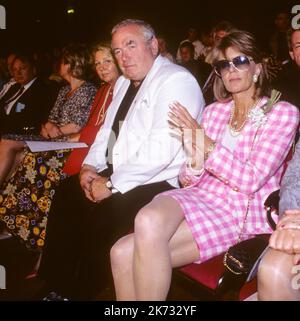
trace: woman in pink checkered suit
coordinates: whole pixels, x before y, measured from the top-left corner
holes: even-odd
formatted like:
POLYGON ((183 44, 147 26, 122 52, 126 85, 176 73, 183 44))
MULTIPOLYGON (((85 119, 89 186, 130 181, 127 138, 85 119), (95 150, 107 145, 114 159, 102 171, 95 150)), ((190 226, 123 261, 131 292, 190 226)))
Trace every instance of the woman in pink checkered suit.
POLYGON ((243 31, 234 31, 222 39, 214 51, 214 64, 217 75, 214 85, 214 91, 217 102, 205 107, 200 126, 179 102, 175 102, 170 108, 170 126, 173 130, 173 134, 182 139, 187 155, 187 161, 182 167, 179 178, 183 188, 166 192, 159 195, 138 213, 135 220, 134 233, 119 240, 111 249, 111 260, 117 298, 119 300, 162 300, 166 298, 169 290, 173 267, 178 267, 194 262, 202 262, 225 251, 238 241, 240 234, 244 240, 256 234, 270 233, 271 229, 267 223, 263 206, 264 201, 271 192, 279 188, 279 183, 283 168, 282 164, 292 144, 299 121, 299 113, 296 107, 286 102, 280 102, 269 90, 264 69, 262 58, 252 35, 243 31))

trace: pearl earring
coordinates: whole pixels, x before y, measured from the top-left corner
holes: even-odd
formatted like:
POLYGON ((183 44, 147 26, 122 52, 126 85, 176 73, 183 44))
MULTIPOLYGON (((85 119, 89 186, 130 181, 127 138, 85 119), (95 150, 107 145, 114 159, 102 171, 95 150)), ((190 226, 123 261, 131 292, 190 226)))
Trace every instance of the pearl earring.
POLYGON ((253 76, 253 81, 255 84, 258 80, 258 76, 259 75, 255 74, 253 76))

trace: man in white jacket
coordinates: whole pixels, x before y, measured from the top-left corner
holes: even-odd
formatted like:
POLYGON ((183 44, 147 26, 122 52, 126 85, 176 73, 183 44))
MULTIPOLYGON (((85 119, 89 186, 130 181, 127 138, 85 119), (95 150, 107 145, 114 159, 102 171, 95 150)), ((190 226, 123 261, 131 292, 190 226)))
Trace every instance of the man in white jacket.
MULTIPOLYGON (((80 199, 82 195, 73 189, 76 183, 73 179, 72 192, 68 189, 60 193, 64 195, 64 204, 60 206, 59 214, 50 213, 48 235, 42 262, 42 270, 48 265, 55 279, 64 282, 73 275, 72 271, 62 268, 63 261, 68 261, 67 265, 71 266, 68 256, 75 247, 77 258, 79 249, 74 242, 68 246, 67 237, 60 241, 54 225, 62 224, 63 217, 71 213, 64 235, 74 234, 74 228, 81 236, 81 253, 80 262, 81 270, 75 272, 80 278, 68 283, 77 286, 77 291, 82 291, 82 295, 75 298, 87 299, 97 294, 106 279, 109 268, 109 251, 114 242, 133 228, 134 218, 138 211, 159 193, 178 186, 177 178, 180 167, 185 159, 182 142, 170 134, 168 123, 168 113, 172 102, 177 101, 186 107, 192 116, 199 119, 204 106, 204 102, 200 88, 195 78, 185 69, 158 55, 158 44, 152 27, 140 20, 125 20, 112 29, 112 50, 123 74, 116 83, 112 102, 108 110, 104 124, 100 130, 84 162, 80 175, 80 184, 86 196, 85 205, 80 199), (60 256, 59 269, 55 272, 54 262, 57 261, 58 250, 66 253, 60 256), (77 217, 82 223, 72 227, 71 220, 75 222, 77 217), (52 241, 52 255, 48 245, 52 241), (69 271, 60 276, 62 270, 69 271), (72 195, 69 202, 68 195, 72 195), (53 246, 56 241, 57 247, 53 246), (70 210, 71 202, 73 206, 70 210), (53 216, 57 216, 54 221, 53 216)), ((65 291, 66 287, 61 286, 59 290, 65 296, 71 295, 65 291)))

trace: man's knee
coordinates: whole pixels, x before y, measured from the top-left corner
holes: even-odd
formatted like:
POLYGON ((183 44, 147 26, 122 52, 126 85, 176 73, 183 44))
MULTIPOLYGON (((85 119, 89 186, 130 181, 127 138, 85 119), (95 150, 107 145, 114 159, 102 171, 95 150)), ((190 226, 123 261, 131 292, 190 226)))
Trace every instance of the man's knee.
POLYGON ((292 256, 284 252, 276 250, 270 248, 264 256, 259 266, 258 273, 258 288, 261 295, 265 292, 267 292, 277 284, 281 284, 282 286, 286 286, 286 282, 292 275, 292 256))

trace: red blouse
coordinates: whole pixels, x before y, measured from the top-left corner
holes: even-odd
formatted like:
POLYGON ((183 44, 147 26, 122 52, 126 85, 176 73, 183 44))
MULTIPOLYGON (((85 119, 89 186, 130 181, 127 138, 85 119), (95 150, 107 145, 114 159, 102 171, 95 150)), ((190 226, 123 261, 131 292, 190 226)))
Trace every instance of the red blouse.
POLYGON ((108 84, 101 86, 96 95, 92 106, 90 114, 89 119, 86 126, 81 130, 80 135, 79 141, 85 143, 89 145, 89 147, 85 148, 74 149, 68 158, 64 166, 63 171, 69 175, 74 175, 79 173, 83 162, 85 158, 89 151, 90 147, 94 141, 94 140, 99 129, 102 125, 104 121, 106 112, 111 102, 112 98, 112 87, 108 84))

